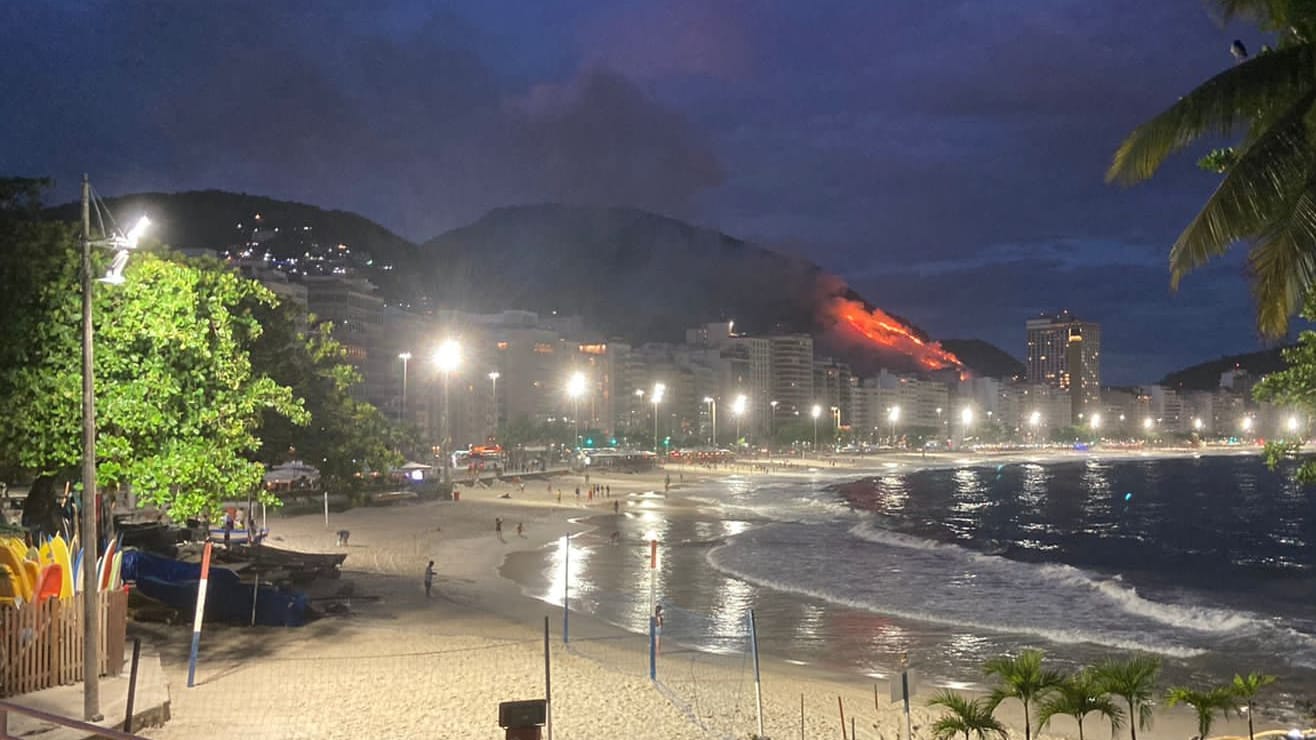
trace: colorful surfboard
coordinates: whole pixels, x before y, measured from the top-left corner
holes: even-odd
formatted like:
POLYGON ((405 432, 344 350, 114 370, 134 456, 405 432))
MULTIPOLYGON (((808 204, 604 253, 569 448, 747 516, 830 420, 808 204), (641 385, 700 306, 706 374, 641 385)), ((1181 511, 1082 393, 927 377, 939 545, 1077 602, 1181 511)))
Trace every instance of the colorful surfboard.
POLYGON ((73 576, 71 566, 70 555, 68 547, 61 535, 55 535, 50 544, 53 562, 61 569, 62 583, 60 599, 70 599, 73 595, 73 576))
POLYGON ((37 603, 42 603, 51 598, 58 598, 62 588, 63 572, 58 565, 51 564, 41 570, 40 585, 37 590, 36 599, 37 603))

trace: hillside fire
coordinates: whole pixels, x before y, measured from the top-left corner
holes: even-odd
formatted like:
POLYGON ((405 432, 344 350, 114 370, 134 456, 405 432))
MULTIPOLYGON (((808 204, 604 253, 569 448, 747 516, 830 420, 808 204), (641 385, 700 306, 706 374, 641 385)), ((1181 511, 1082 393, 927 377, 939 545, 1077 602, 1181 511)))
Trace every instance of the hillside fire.
POLYGON ((942 348, 939 343, 921 338, 905 323, 876 308, 870 310, 861 302, 841 297, 834 297, 829 307, 839 332, 846 338, 875 345, 883 350, 908 356, 923 370, 932 371, 950 368, 964 369, 963 363, 952 353, 942 348))

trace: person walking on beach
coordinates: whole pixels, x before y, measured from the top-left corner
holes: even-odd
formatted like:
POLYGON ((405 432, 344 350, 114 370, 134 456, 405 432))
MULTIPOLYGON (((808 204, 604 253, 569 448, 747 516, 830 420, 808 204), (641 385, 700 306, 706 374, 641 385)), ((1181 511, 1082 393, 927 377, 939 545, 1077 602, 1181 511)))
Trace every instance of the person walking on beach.
POLYGON ((501 541, 502 538, 502 520, 500 517, 496 517, 495 522, 495 530, 496 534, 501 541))
POLYGON ((614 500, 614 504, 613 506, 614 510, 614 514, 620 513, 619 512, 619 501, 614 500))
POLYGON ((524 538, 524 534, 523 523, 518 522, 516 530, 518 537, 524 538))
POLYGON ((433 560, 430 560, 427 566, 424 575, 424 585, 426 597, 430 598, 435 573, 433 560))

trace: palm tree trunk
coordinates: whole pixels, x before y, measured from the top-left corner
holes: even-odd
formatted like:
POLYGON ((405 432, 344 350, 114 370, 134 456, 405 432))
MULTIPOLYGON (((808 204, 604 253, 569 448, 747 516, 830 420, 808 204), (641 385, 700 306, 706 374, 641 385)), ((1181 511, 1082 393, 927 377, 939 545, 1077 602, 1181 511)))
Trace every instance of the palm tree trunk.
POLYGON ((1031 740, 1031 734, 1029 710, 1029 704, 1026 699, 1022 700, 1025 716, 1025 740, 1031 740))
POLYGON ((1137 740, 1136 731, 1138 722, 1137 721, 1137 717, 1136 708, 1133 701, 1128 700, 1129 710, 1131 740, 1137 740))
POLYGON ((1247 701, 1249 733, 1249 740, 1255 740, 1254 736, 1253 721, 1253 706, 1251 701, 1247 701))
POLYGON ((1079 740, 1084 740, 1083 719, 1081 715, 1076 718, 1077 719, 1079 734, 1079 740))

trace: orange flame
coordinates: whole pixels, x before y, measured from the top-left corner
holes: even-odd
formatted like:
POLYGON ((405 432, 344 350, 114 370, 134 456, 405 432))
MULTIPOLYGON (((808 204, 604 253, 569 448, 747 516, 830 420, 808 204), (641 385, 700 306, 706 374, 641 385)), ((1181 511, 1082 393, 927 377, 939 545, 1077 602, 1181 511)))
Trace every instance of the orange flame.
POLYGON ((879 309, 868 310, 861 302, 839 297, 834 299, 832 309, 840 325, 845 326, 875 345, 910 357, 921 367, 929 371, 951 368, 963 369, 963 363, 952 353, 944 349, 935 341, 926 341, 915 334, 909 326, 879 309))

